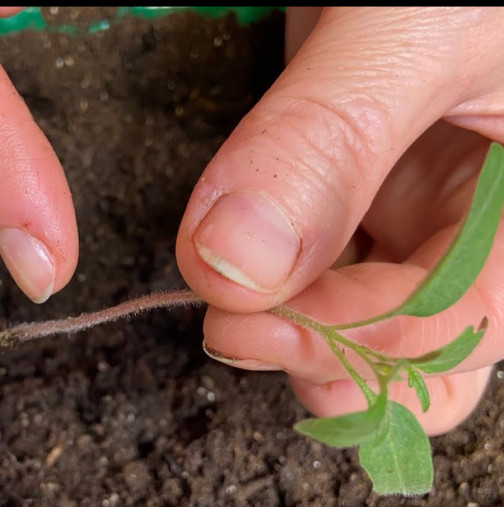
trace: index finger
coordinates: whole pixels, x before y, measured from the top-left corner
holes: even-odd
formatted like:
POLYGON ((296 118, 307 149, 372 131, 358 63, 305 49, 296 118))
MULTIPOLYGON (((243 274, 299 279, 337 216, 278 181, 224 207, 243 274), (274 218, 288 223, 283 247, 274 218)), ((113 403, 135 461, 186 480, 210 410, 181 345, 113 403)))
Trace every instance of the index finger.
POLYGON ((35 122, 26 105, 13 86, 4 70, 0 68, 0 253, 14 279, 27 296, 36 302, 42 302, 67 283, 75 270, 78 254, 78 241, 76 221, 71 195, 62 167, 54 151, 46 138, 35 122))

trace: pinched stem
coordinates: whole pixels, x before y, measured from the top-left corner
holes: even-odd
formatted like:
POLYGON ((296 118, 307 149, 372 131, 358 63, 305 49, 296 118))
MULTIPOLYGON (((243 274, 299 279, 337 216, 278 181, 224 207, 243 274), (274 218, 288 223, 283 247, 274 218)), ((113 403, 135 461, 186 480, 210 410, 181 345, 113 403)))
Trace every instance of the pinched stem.
POLYGON ((312 319, 301 313, 291 309, 285 306, 278 306, 271 309, 270 312, 281 317, 287 320, 298 324, 303 327, 314 331, 324 336, 325 336, 327 327, 320 323, 312 319))
POLYGON ((104 323, 112 322, 125 317, 135 315, 157 308, 170 308, 178 306, 195 305, 203 304, 204 300, 199 297, 193 292, 189 290, 161 292, 145 295, 96 312, 84 313, 78 316, 40 322, 26 323, 16 325, 0 332, 0 347, 7 347, 19 343, 63 333, 75 333, 95 326, 104 323))
POLYGON ((369 386, 366 381, 357 371, 346 357, 341 346, 345 347, 356 353, 371 369, 375 375, 382 391, 386 389, 386 385, 393 379, 404 365, 404 360, 387 356, 374 351, 368 347, 356 343, 342 335, 337 331, 340 329, 349 329, 373 323, 378 322, 378 318, 372 319, 345 326, 326 326, 294 310, 282 306, 271 309, 271 312, 306 328, 315 331, 324 339, 350 376, 356 383, 364 394, 369 405, 373 404, 376 400, 377 395, 369 386), (387 372, 385 375, 381 369, 382 365, 387 367, 387 372))
POLYGON ((342 335, 337 331, 335 326, 325 327, 325 333, 343 345, 349 348, 355 352, 360 356, 367 362, 369 363, 371 357, 380 361, 388 363, 389 362, 393 363, 397 359, 392 357, 381 354, 367 347, 368 346, 361 345, 347 338, 342 335))
POLYGON ((377 396, 375 392, 369 387, 366 381, 357 371, 350 362, 345 356, 343 352, 338 345, 335 344, 331 339, 326 340, 335 355, 342 364, 347 371, 350 376, 362 391, 364 395, 369 407, 376 401, 377 396))
POLYGON ((363 345, 361 345, 345 337, 338 332, 341 329, 350 329, 359 327, 373 323, 378 322, 378 318, 373 319, 343 326, 326 326, 317 321, 310 318, 305 315, 284 306, 279 306, 270 310, 272 313, 291 321, 316 332, 322 336, 327 340, 331 339, 348 348, 356 353, 369 364, 371 357, 380 361, 394 364, 398 359, 377 352, 363 345))

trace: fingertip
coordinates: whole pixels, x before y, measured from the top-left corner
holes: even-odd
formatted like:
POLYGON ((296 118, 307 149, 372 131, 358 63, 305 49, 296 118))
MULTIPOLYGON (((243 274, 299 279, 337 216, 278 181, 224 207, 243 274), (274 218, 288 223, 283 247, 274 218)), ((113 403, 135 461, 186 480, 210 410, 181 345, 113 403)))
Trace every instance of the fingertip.
POLYGON ((23 292, 34 302, 41 303, 68 283, 76 267, 78 256, 78 238, 75 214, 69 187, 59 160, 44 134, 36 124, 26 105, 13 86, 5 72, 0 67, 0 176, 2 183, 0 187, 0 253, 13 278, 23 292))
POLYGON ((44 244, 22 229, 5 228, 0 230, 0 254, 12 276, 21 290, 34 302, 39 304, 45 302, 51 295, 54 289, 56 272, 54 259, 44 244))
POLYGON ((280 287, 288 277, 296 261, 300 250, 300 241, 296 231, 283 210, 272 200, 262 193, 256 194, 245 192, 226 194, 219 199, 198 227, 194 236, 195 247, 202 260, 224 277, 242 287, 261 293, 272 293, 280 287))
POLYGON ((9 17, 16 15, 24 9, 24 7, 0 7, 0 18, 9 17))
MULTIPOLYGON (((425 381, 430 395, 431 405, 427 412, 423 411, 415 391, 408 386, 406 382, 394 382, 389 385, 389 399, 405 405, 414 414, 429 436, 439 435, 450 431, 463 422, 473 412, 486 389, 492 368, 488 367, 477 370, 449 375, 425 378, 425 381)), ((367 403, 359 387, 351 380, 340 380, 324 384, 318 384, 296 377, 291 377, 291 384, 294 391, 304 406, 317 417, 335 417, 350 413, 366 410, 367 403)), ((369 382, 372 388, 377 388, 376 382, 369 382)))
MULTIPOLYGON (((234 313, 246 313, 265 310, 280 303, 282 298, 279 293, 266 291, 255 286, 255 282, 241 269, 231 262, 219 255, 219 248, 212 248, 198 241, 199 237, 195 238, 194 229, 187 226, 187 220, 182 220, 177 237, 176 246, 176 257, 178 267, 185 281, 192 290, 210 304, 234 313)), ((230 243, 234 241, 232 235, 228 236, 230 243)), ((212 239, 211 243, 216 244, 212 239)))

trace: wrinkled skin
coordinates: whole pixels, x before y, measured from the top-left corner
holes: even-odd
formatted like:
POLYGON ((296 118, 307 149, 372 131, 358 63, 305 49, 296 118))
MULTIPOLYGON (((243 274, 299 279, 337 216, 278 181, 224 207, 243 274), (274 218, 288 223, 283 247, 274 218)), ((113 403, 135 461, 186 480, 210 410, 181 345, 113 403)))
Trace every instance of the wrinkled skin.
MULTIPOLYGON (((320 338, 265 311, 283 302, 325 323, 340 323, 369 318, 402 302, 446 249, 465 212, 490 140, 504 142, 504 37, 502 8, 325 8, 291 8, 287 17, 287 68, 273 86, 241 122, 206 169, 194 191, 181 224, 177 244, 178 264, 187 283, 210 304, 204 327, 206 349, 225 362, 247 369, 286 370, 300 399, 316 415, 336 415, 364 407, 364 399, 320 338), (368 248, 360 248, 364 236, 368 248)), ((77 228, 70 193, 57 157, 4 72, 0 72, 0 252, 19 287, 37 303, 64 287, 74 272, 78 254, 77 228)), ((432 411, 422 414, 414 393, 403 384, 393 384, 392 397, 413 409, 430 435, 447 431, 467 417, 485 389, 492 364, 501 358, 504 311, 504 230, 501 226, 488 262, 477 282, 462 300, 444 313, 428 319, 400 318, 347 333, 351 338, 391 355, 414 356, 446 344, 469 324, 477 325, 486 314, 491 325, 479 349, 452 373, 427 379, 432 396, 432 411)), ((2 15, 12 15, 10 8, 3 8, 2 15)))

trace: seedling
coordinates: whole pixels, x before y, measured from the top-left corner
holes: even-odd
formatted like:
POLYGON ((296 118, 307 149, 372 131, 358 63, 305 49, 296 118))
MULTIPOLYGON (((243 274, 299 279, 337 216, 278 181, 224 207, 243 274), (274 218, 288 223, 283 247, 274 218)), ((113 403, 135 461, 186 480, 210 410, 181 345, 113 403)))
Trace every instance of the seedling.
MULTIPOLYGON (((430 403, 429 393, 423 378, 423 374, 438 374, 451 370, 468 357, 482 340, 488 325, 486 317, 476 328, 469 326, 453 341, 446 346, 415 358, 396 358, 379 353, 344 337, 345 330, 361 327, 399 316, 428 317, 443 311, 458 301, 474 283, 489 255, 500 220, 504 204, 504 148, 493 142, 484 163, 469 212, 451 247, 428 276, 404 303, 388 312, 364 321, 342 325, 327 326, 285 306, 275 307, 271 312, 319 334, 324 340, 363 393, 368 405, 367 410, 332 418, 308 419, 295 425, 295 429, 328 445, 338 447, 358 446, 361 465, 368 473, 378 494, 418 495, 429 492, 433 482, 433 465, 428 437, 414 415, 404 406, 388 399, 388 385, 394 381, 406 378, 409 386, 415 390, 423 410, 428 411, 430 403), (374 391, 345 354, 345 350, 351 350, 368 365, 375 377, 379 388, 374 391)), ((170 307, 186 304, 200 304, 204 302, 190 291, 176 291, 149 295, 97 312, 65 319, 17 325, 0 332, 0 347, 59 333, 72 333, 157 307, 170 307)))

